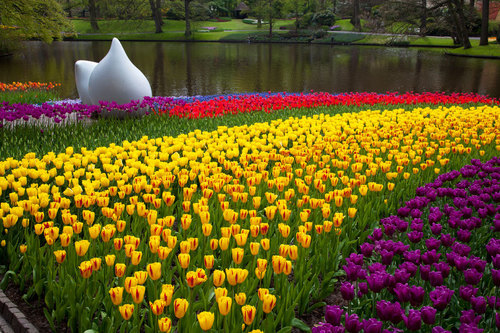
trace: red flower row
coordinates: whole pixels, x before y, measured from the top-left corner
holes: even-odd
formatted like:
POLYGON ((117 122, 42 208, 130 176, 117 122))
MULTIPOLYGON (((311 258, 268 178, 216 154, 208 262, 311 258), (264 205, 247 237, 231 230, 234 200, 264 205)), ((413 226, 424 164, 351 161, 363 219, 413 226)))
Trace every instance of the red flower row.
POLYGON ((321 92, 306 94, 289 94, 285 93, 265 95, 259 94, 231 95, 223 96, 208 100, 199 100, 183 105, 176 105, 167 109, 161 109, 153 111, 172 116, 192 118, 217 117, 228 114, 234 114, 257 111, 271 112, 275 110, 298 108, 306 108, 337 105, 365 105, 370 106, 378 104, 383 105, 391 105, 404 104, 408 105, 421 104, 441 105, 450 104, 467 104, 471 103, 492 104, 500 104, 497 99, 472 93, 454 93, 450 94, 440 93, 418 93, 408 92, 403 94, 395 93, 380 94, 376 93, 345 93, 337 95, 321 92))

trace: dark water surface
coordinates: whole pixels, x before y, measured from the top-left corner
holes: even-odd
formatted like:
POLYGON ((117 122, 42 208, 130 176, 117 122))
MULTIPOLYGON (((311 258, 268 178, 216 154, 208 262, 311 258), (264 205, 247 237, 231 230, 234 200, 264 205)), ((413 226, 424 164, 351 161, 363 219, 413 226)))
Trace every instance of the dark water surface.
MULTIPOLYGON (((124 48, 132 62, 143 72, 151 83, 154 95, 168 96, 221 94, 226 93, 281 91, 293 92, 324 91, 333 93, 355 91, 359 92, 416 91, 475 92, 500 98, 500 60, 478 59, 445 56, 434 52, 402 48, 285 44, 174 43, 150 42, 122 42, 124 48)), ((38 42, 28 42, 25 49, 14 56, 0 58, 0 82, 24 81, 61 82, 63 97, 78 97, 74 80, 74 63, 78 60, 98 61, 104 57, 110 46, 110 42, 55 42, 49 45, 38 42)))

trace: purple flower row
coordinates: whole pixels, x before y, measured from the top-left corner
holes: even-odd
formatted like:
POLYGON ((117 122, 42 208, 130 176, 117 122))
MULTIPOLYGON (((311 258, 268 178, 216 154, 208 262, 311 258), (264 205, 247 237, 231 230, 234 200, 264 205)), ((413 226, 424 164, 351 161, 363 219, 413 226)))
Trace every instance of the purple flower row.
POLYGON ((497 295, 500 285, 500 163, 500 158, 496 157, 485 163, 475 160, 461 169, 438 176, 435 181, 417 189, 416 196, 398 209, 397 215, 382 219, 379 228, 374 229, 366 242, 360 245, 359 253, 351 253, 343 267, 347 278, 340 288, 341 297, 349 304, 348 310, 336 305, 326 307, 325 322, 313 327, 313 332, 379 332, 421 331, 438 332, 480 332, 491 331, 495 325, 500 330, 500 299, 497 295))
POLYGON ((118 104, 115 102, 100 102, 100 105, 89 105, 70 102, 56 103, 44 103, 40 105, 24 104, 20 103, 10 104, 7 102, 0 103, 0 127, 8 123, 20 120, 29 121, 35 119, 50 119, 57 123, 61 122, 69 116, 76 114, 78 119, 89 118, 92 114, 114 110, 120 110, 124 112, 133 112, 144 108, 149 109, 149 113, 161 109, 168 109, 176 105, 183 105, 187 102, 182 99, 176 99, 168 97, 145 97, 142 102, 136 101, 132 101, 126 104, 118 104))

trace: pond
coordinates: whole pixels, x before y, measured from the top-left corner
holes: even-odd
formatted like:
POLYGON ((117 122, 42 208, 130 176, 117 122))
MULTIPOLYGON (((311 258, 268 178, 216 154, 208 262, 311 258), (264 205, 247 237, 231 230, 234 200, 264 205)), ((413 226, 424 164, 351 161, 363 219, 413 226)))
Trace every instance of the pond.
MULTIPOLYGON (((436 52, 405 48, 287 44, 258 44, 158 42, 122 42, 123 46, 132 62, 146 75, 152 86, 154 95, 170 96, 222 94, 227 93, 282 91, 293 92, 322 91, 334 93, 344 92, 431 91, 460 92, 475 92, 500 98, 500 60, 464 58, 446 56, 436 52)), ((0 58, 0 82, 22 81, 61 82, 63 97, 78 97, 74 80, 74 63, 78 60, 100 61, 108 51, 111 42, 55 42, 49 45, 38 42, 27 42, 25 49, 13 56, 0 58)))

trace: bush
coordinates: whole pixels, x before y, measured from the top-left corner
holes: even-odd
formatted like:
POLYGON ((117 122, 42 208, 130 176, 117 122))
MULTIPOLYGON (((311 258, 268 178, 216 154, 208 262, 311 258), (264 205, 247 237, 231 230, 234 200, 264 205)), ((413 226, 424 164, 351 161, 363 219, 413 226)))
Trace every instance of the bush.
POLYGON ((319 26, 323 26, 323 25, 327 26, 331 26, 335 23, 336 19, 336 18, 333 12, 329 10, 326 10, 315 13, 312 18, 312 23, 319 26))
POLYGON ((307 13, 299 19, 299 28, 302 29, 310 27, 312 24, 312 22, 314 14, 312 13, 307 13))

